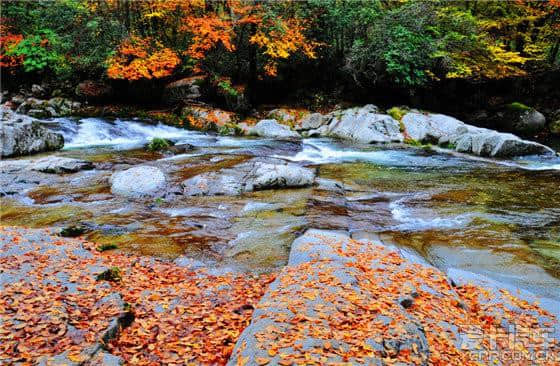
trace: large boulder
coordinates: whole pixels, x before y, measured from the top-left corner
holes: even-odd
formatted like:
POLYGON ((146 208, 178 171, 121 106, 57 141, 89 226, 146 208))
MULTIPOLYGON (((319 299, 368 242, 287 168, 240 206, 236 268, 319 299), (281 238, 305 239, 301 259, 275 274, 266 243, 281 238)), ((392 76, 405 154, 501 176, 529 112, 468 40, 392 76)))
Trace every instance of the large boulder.
POLYGON ((110 179, 112 194, 120 195, 131 198, 138 198, 162 195, 167 181, 164 173, 158 168, 150 166, 137 166, 124 171, 114 172, 110 179))
MULTIPOLYGON (((362 282, 366 280, 361 272, 357 257, 344 254, 348 246, 367 255, 372 251, 392 253, 369 242, 360 243, 352 241, 346 233, 332 231, 309 229, 306 233, 293 241, 288 264, 279 274, 270 286, 253 313, 251 324, 243 331, 236 344, 228 365, 245 364, 253 365, 306 364, 305 359, 321 360, 320 364, 382 365, 383 355, 395 357, 401 352, 413 355, 416 365, 426 365, 428 358, 428 342, 423 328, 405 309, 389 296, 381 299, 362 282), (362 324, 367 324, 367 333, 351 323, 362 318, 362 324), (373 310, 369 306, 376 307, 378 302, 391 311, 384 312, 373 310), (340 337, 346 333, 349 337, 340 337)), ((366 264, 376 269, 377 277, 370 279, 382 287, 382 282, 393 285, 383 271, 384 265, 372 261, 366 264)), ((400 293, 409 294, 408 286, 401 286, 400 293)))
POLYGON ((499 132, 492 130, 469 125, 452 117, 440 114, 409 112, 401 119, 408 137, 419 142, 437 144, 452 148, 460 152, 489 157, 509 157, 538 154, 547 155, 555 154, 553 150, 543 145, 530 141, 523 140, 512 134, 499 132))
POLYGON ((203 81, 203 77, 195 76, 181 79, 170 83, 165 86, 162 98, 164 103, 171 105, 179 103, 188 103, 201 99, 200 83, 203 81))
POLYGON ((405 139, 400 131, 400 123, 390 116, 385 114, 381 114, 376 106, 372 105, 367 105, 359 108, 353 108, 331 113, 329 124, 326 130, 323 134, 329 136, 361 143, 378 143, 401 142, 405 139))
POLYGON ((249 131, 250 134, 255 135, 262 137, 277 139, 282 140, 290 140, 302 138, 297 132, 291 130, 288 126, 280 124, 274 119, 266 119, 260 121, 252 128, 249 131))
POLYGON ((93 165, 91 162, 78 159, 68 158, 64 157, 51 156, 41 159, 32 164, 31 169, 32 170, 38 171, 46 173, 54 173, 58 174, 65 173, 73 173, 81 170, 85 170, 92 169, 93 165))
POLYGON ((32 118, 15 113, 4 106, 0 107, 2 127, 0 134, 0 143, 1 157, 9 157, 27 155, 48 151, 54 151, 62 148, 64 144, 64 139, 62 135, 51 131, 40 123, 41 122, 32 118))
POLYGON ((533 108, 524 105, 520 103, 511 103, 501 108, 491 119, 496 126, 503 130, 525 136, 528 136, 536 134, 542 131, 546 128, 546 120, 544 115, 533 108))
POLYGON ((230 168, 214 172, 207 172, 185 180, 182 184, 184 190, 184 194, 192 196, 205 195, 237 195, 247 192, 269 189, 311 186, 315 176, 314 170, 302 167, 296 164, 279 161, 274 161, 268 162, 255 159, 230 168))

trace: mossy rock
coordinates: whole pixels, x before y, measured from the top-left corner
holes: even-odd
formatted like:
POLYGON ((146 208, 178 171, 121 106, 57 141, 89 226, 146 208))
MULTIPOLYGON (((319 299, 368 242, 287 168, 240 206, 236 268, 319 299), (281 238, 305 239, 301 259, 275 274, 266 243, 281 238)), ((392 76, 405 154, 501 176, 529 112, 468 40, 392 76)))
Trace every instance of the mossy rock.
POLYGON ((80 236, 89 231, 89 230, 90 229, 85 226, 81 225, 71 225, 64 228, 60 231, 59 235, 63 237, 76 237, 80 236))

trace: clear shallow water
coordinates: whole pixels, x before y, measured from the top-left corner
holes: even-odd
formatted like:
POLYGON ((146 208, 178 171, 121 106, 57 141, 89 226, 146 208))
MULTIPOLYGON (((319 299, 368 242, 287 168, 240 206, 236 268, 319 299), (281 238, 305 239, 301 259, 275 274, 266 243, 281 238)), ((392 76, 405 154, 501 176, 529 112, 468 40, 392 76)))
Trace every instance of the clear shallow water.
POLYGON ((308 226, 379 233, 385 241, 412 248, 432 263, 445 270, 456 268, 484 275, 499 281, 527 289, 541 296, 560 300, 560 159, 524 158, 513 160, 492 160, 397 146, 351 146, 326 139, 307 139, 299 143, 212 135, 180 129, 160 124, 151 125, 121 120, 111 121, 89 118, 77 121, 72 119, 56 119, 57 129, 65 135, 66 149, 58 154, 88 159, 100 164, 96 170, 66 176, 12 199, 3 199, 2 222, 34 226, 61 225, 76 222, 86 222, 96 227, 90 239, 118 243, 122 249, 171 258, 184 254, 221 266, 269 270, 285 263, 292 239, 308 226), (265 156, 279 158, 317 168, 319 177, 335 180, 344 185, 346 192, 343 198, 314 188, 257 192, 238 197, 178 197, 172 200, 132 202, 111 195, 107 179, 113 171, 144 163, 157 165, 169 175, 170 185, 179 186, 182 180, 200 173, 234 166, 253 156, 265 156), (154 137, 168 138, 179 144, 187 143, 195 147, 184 154, 147 153, 141 147, 154 137))

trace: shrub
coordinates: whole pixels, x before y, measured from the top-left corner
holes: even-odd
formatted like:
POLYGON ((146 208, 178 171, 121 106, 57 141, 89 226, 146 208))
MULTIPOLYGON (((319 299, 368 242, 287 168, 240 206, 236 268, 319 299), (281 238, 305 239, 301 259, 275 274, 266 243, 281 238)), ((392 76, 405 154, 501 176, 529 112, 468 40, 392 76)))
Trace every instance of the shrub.
POLYGON ((164 150, 168 148, 174 144, 170 141, 166 139, 160 138, 153 138, 151 142, 147 145, 147 150, 152 151, 159 151, 164 150))

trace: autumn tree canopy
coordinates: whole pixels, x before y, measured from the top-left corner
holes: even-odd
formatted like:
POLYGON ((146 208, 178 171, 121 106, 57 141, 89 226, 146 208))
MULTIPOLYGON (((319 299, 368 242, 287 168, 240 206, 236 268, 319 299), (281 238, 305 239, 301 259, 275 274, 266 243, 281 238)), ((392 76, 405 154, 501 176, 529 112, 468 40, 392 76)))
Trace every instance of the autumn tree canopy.
POLYGON ((56 0, 47 2, 11 1, 3 4, 0 55, 2 71, 8 73, 49 73, 63 79, 90 77, 127 80, 160 79, 205 74, 243 84, 297 74, 300 69, 315 67, 319 72, 340 75, 364 86, 385 82, 410 88, 425 85, 433 81, 453 78, 478 80, 507 78, 558 67, 560 50, 560 8, 558 0, 491 2, 454 1, 380 1, 322 0, 288 1, 226 0, 215 1, 197 0, 140 0, 56 0))

